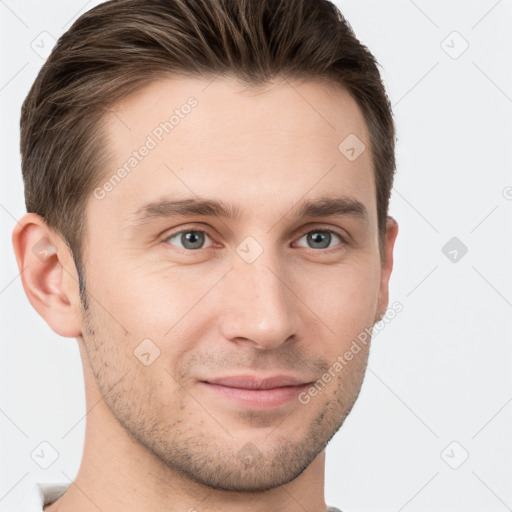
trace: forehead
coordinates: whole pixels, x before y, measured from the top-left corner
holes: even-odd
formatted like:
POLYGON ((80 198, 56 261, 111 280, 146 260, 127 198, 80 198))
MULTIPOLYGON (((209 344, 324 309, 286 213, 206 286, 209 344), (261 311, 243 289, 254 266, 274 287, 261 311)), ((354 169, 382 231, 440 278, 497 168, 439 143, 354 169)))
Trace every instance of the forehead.
POLYGON ((300 199, 344 194, 365 203, 370 214, 375 210, 375 190, 368 132, 361 110, 346 90, 338 86, 316 81, 300 82, 284 79, 252 88, 232 78, 200 79, 173 77, 156 81, 114 105, 103 120, 111 162, 99 185, 105 192, 101 205, 91 197, 90 208, 101 208, 105 215, 124 220, 144 204, 163 195, 173 195, 179 198, 197 196, 214 198, 233 203, 260 216, 267 215, 260 207, 279 209, 279 203, 268 204, 278 197, 284 210, 300 199), (362 152, 357 159, 349 159, 344 151, 347 144, 362 152))
MULTIPOLYGON (((335 133, 339 136, 356 133, 363 138, 367 135, 366 124, 360 109, 347 90, 332 82, 318 81, 299 82, 283 78, 255 86, 248 85, 232 77, 208 79, 197 79, 177 76, 157 80, 125 98, 109 109, 109 114, 103 119, 108 131, 113 137, 109 142, 114 143, 120 139, 116 137, 122 134, 126 142, 137 143, 139 135, 152 133, 162 123, 169 122, 184 136, 192 132, 203 140, 210 136, 243 136, 243 132, 232 133, 234 128, 245 128, 247 132, 273 133, 276 144, 284 142, 289 136, 310 135, 327 139, 335 133), (188 117, 187 123, 181 122, 188 117)), ((177 130, 173 133, 174 139, 180 135, 177 130)))

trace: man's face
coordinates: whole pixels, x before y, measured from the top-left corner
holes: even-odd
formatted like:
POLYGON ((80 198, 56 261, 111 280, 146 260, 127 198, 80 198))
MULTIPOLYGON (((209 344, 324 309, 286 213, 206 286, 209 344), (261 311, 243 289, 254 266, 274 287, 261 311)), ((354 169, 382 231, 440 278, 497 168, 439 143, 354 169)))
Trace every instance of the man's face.
POLYGON ((88 232, 84 262, 90 308, 84 318, 81 338, 98 387, 112 414, 129 434, 167 466, 210 487, 235 490, 259 490, 282 485, 299 475, 317 456, 344 421, 359 394, 369 350, 366 344, 341 371, 335 364, 361 332, 370 327, 386 307, 382 298, 375 186, 368 133, 360 110, 345 91, 313 82, 298 84, 281 83, 252 92, 231 80, 181 79, 162 80, 117 104, 105 120, 112 163, 87 206, 88 232), (239 211, 236 219, 206 212, 170 215, 172 207, 145 208, 147 204, 167 201, 214 200, 239 211), (321 199, 345 199, 347 207, 329 215, 316 211, 313 216, 297 216, 305 200, 314 203, 321 199), (337 148, 352 133, 369 148, 353 161, 337 148), (332 378, 313 396, 307 392, 329 370, 332 378), (246 389, 252 386, 275 389, 246 389))

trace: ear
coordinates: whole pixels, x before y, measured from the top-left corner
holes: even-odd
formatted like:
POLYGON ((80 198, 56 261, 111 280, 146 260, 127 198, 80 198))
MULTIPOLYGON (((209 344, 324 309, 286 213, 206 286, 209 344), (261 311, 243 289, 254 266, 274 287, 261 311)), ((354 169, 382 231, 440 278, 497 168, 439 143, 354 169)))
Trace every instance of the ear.
POLYGON ((398 223, 392 217, 388 217, 387 221, 382 258, 381 259, 381 277, 378 302, 377 315, 376 321, 383 317, 388 307, 389 299, 389 281, 393 266, 393 251, 396 238, 398 234, 398 223))
POLYGON ((26 213, 17 223, 12 234, 12 242, 24 290, 33 307, 56 333, 64 337, 77 337, 81 335, 81 321, 78 276, 71 252, 61 236, 49 228, 42 217, 33 213, 26 213))

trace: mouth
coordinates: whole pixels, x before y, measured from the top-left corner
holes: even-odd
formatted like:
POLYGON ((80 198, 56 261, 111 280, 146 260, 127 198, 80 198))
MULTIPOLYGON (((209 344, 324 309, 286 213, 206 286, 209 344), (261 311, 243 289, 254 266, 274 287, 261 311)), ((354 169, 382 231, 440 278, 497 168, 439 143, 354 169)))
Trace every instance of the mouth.
POLYGON ((229 376, 205 380, 200 382, 207 390, 222 398, 230 401, 239 407, 262 410, 268 410, 282 407, 298 397, 299 394, 310 386, 312 382, 286 375, 276 375, 263 378, 252 375, 239 375, 237 376, 229 376))

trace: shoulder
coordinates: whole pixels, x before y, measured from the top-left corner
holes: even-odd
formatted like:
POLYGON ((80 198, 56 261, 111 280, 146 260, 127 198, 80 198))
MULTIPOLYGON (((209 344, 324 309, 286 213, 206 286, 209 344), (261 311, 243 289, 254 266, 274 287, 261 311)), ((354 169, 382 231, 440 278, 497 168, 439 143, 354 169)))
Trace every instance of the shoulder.
POLYGON ((33 483, 28 489, 22 500, 18 509, 16 512, 42 512, 45 505, 50 504, 62 495, 66 491, 70 484, 61 482, 33 483))

